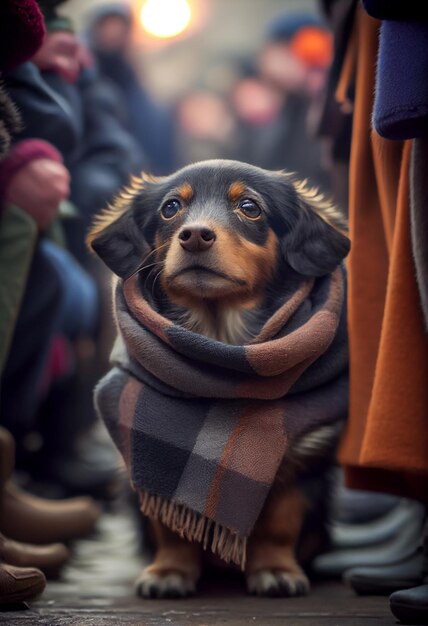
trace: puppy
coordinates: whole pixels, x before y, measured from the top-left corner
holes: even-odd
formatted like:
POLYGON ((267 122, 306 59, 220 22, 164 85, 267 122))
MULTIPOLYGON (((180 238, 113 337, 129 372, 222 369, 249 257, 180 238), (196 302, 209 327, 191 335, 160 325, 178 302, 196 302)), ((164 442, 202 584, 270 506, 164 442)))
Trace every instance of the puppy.
MULTIPOLYGON (((267 171, 247 164, 230 161, 208 161, 188 166, 172 175, 156 179, 144 175, 133 182, 95 223, 89 237, 89 244, 116 275, 126 278, 138 272, 141 286, 152 296, 153 304, 162 315, 192 331, 225 343, 240 345, 250 342, 255 338, 276 302, 304 277, 319 277, 332 273, 349 251, 345 221, 329 202, 288 173, 267 171)), ((308 437, 297 446, 294 459, 281 469, 248 543, 245 573, 249 592, 260 595, 289 596, 305 594, 309 588, 308 580, 296 559, 295 552, 308 503, 297 477, 331 457, 338 433, 326 427, 308 437)), ((154 560, 143 572, 137 583, 138 593, 145 597, 182 597, 194 591, 202 569, 202 550, 199 544, 185 541, 158 522, 151 521, 151 531, 156 547, 154 560)))

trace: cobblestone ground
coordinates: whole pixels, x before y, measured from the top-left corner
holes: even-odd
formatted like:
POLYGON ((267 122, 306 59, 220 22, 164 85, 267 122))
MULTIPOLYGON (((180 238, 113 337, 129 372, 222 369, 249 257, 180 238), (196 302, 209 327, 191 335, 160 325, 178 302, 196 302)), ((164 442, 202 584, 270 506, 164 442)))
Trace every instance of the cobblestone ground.
POLYGON ((206 578, 202 583, 199 594, 192 599, 155 601, 137 599, 132 593, 132 582, 141 567, 141 561, 138 557, 138 539, 132 515, 120 513, 106 513, 102 518, 97 536, 75 543, 73 560, 65 571, 61 581, 50 582, 43 596, 23 610, 0 613, 0 622, 16 626, 216 626, 224 625, 291 626, 393 626, 396 622, 389 612, 387 598, 359 598, 340 583, 316 583, 308 597, 296 599, 259 599, 246 596, 242 578, 219 575, 206 578))

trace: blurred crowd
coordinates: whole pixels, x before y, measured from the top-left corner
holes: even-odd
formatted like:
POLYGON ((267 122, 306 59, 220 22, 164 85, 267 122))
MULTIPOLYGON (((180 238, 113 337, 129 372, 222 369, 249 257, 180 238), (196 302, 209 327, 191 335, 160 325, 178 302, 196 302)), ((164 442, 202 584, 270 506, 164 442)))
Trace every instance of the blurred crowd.
MULTIPOLYGON (((263 43, 251 58, 217 58, 194 85, 166 106, 155 99, 132 60, 132 13, 127 5, 106 3, 88 16, 85 31, 79 34, 61 11, 64 0, 1 0, 0 11, 0 604, 34 596, 45 587, 45 575, 56 576, 70 555, 65 543, 92 531, 100 514, 100 503, 114 499, 120 487, 117 456, 93 411, 92 389, 107 365, 113 330, 105 274, 85 248, 85 235, 94 215, 107 205, 131 176, 144 170, 160 177, 189 162, 209 158, 236 158, 265 168, 292 170, 331 196, 345 214, 350 213, 353 250, 350 261, 351 415, 340 454, 348 484, 362 491, 349 492, 339 482, 333 512, 332 552, 319 557, 313 568, 320 574, 339 575, 355 566, 386 565, 410 558, 413 569, 406 580, 416 584, 423 580, 423 527, 427 497, 427 398, 426 394, 427 346, 423 314, 427 317, 427 257, 419 235, 426 222, 418 201, 424 190, 426 116, 406 114, 398 83, 388 83, 390 75, 417 91, 418 85, 427 110, 426 87, 413 68, 417 61, 427 68, 427 29, 389 32, 403 20, 418 20, 418 12, 391 15, 383 2, 365 2, 371 17, 353 0, 322 0, 317 13, 286 13, 267 20, 263 43), (414 73, 410 76, 400 67, 395 42, 417 41, 420 45, 406 51, 414 73), (404 113, 394 127, 382 114, 397 95, 396 110, 404 113), (411 533, 404 549, 393 542, 404 524, 411 533), (412 208, 406 205, 409 171, 412 178, 412 208), (379 433, 389 429, 393 419, 392 435, 379 445, 379 433), (372 113, 378 121, 378 136, 371 138, 372 113), (370 497, 367 488, 396 494, 370 497), (411 236, 405 224, 409 210, 413 210, 411 236), (382 45, 377 82, 373 70, 382 45), (410 406, 410 422, 403 423, 410 406), (406 444, 398 440, 406 430, 406 444)), ((382 572, 383 589, 394 590, 402 572, 392 581, 382 572)))
POLYGON ((321 139, 325 88, 333 53, 333 37, 325 19, 312 13, 292 13, 278 16, 268 23, 263 44, 251 58, 227 58, 213 63, 195 88, 183 95, 177 105, 179 142, 182 138, 180 158, 183 162, 216 157, 238 159, 269 169, 285 169, 296 172, 329 193, 333 187, 330 141, 321 139))

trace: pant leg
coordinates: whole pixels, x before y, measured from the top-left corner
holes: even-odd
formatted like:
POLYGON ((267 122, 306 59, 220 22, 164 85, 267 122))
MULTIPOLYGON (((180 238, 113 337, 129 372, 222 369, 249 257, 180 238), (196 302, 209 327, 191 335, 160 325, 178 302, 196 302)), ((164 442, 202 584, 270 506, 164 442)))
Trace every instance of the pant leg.
POLYGON ((57 329, 62 302, 63 292, 59 275, 52 263, 43 252, 39 243, 35 250, 22 302, 13 337, 10 352, 2 375, 0 395, 0 422, 18 438, 33 427, 42 392, 41 385, 43 370, 47 360, 53 336, 57 329))
POLYGON ((88 335, 93 335, 97 327, 99 312, 99 303, 98 290, 94 279, 88 274, 68 251, 60 247, 51 241, 46 240, 41 243, 43 252, 55 267, 60 276, 63 287, 63 304, 60 319, 60 331, 72 339, 81 334, 88 335))

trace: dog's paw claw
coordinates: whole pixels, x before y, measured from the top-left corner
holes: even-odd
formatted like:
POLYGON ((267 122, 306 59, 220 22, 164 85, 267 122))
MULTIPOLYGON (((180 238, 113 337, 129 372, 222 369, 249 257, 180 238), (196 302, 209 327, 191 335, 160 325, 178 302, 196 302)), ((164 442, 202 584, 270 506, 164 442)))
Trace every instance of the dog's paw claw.
POLYGON ((183 598, 193 594, 195 591, 195 582, 191 579, 179 573, 159 574, 143 572, 137 580, 135 584, 135 588, 137 595, 147 599, 158 599, 162 598, 175 599, 183 598))
POLYGON ((292 597, 305 595, 309 592, 310 584, 308 578, 302 573, 292 573, 284 571, 262 570, 247 576, 247 585, 249 593, 260 596, 275 597, 292 597))

